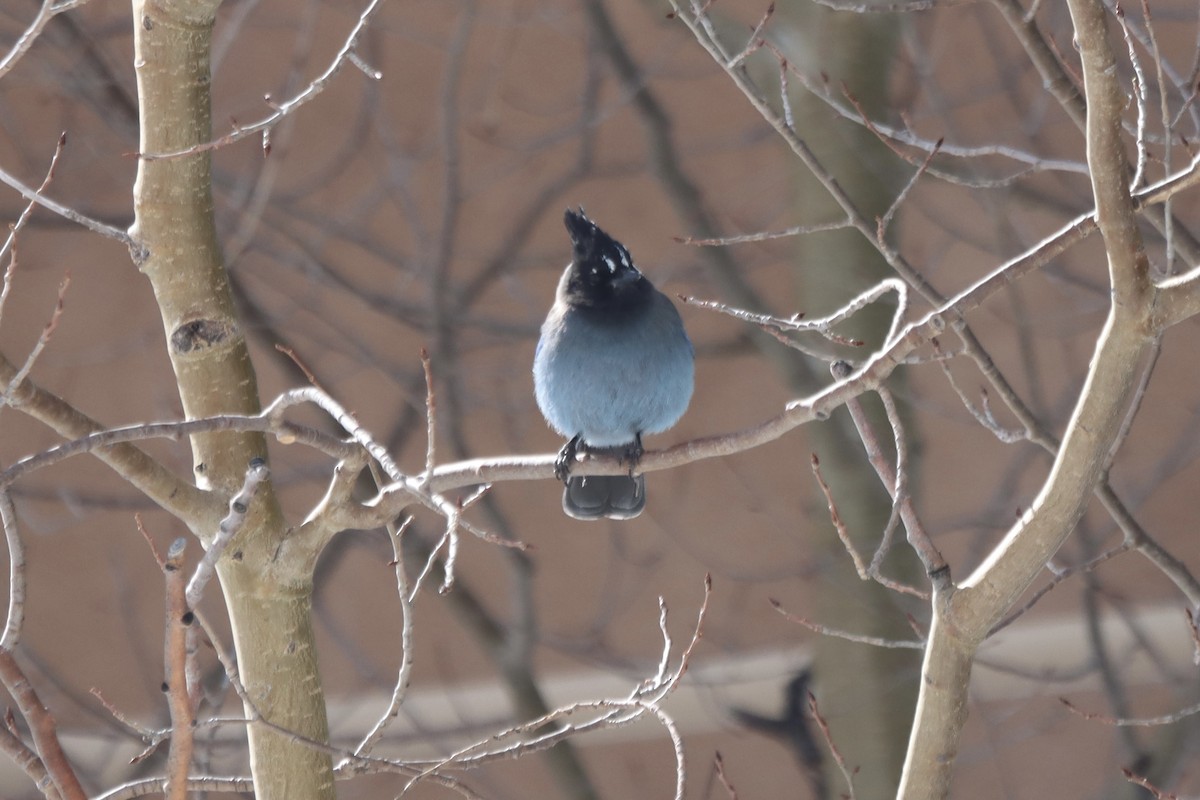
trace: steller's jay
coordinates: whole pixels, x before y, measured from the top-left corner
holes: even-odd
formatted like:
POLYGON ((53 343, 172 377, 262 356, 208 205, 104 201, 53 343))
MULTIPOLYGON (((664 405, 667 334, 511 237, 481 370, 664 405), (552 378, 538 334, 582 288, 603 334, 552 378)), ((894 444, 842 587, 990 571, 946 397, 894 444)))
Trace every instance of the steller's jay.
POLYGON ((642 451, 641 434, 666 431, 684 414, 693 391, 694 351, 674 304, 635 268, 627 249, 594 224, 581 210, 566 210, 564 222, 573 244, 573 258, 558 283, 556 298, 543 325, 533 365, 536 400, 550 426, 569 439, 556 462, 556 475, 566 483, 562 505, 567 514, 578 519, 627 519, 639 515, 646 504, 644 476, 631 474, 642 451), (577 452, 615 454, 631 463, 629 476, 569 476, 569 471, 577 452))

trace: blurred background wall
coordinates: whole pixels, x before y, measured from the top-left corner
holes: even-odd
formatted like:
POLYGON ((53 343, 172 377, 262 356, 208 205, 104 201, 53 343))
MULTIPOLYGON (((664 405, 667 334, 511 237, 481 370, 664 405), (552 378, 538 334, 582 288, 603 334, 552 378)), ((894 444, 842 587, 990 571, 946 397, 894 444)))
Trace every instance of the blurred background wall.
MULTIPOLYGON (((308 381, 285 347, 414 473, 425 464, 425 387, 419 351, 428 348, 437 385, 438 460, 555 451, 561 444, 536 411, 529 371, 538 328, 570 252, 561 210, 578 204, 628 248, 660 289, 785 315, 823 316, 887 273, 857 234, 836 231, 703 248, 680 240, 819 226, 840 219, 792 155, 662 2, 403 2, 391 0, 368 29, 356 52, 379 79, 350 66, 318 97, 271 131, 214 149, 216 215, 265 400, 308 381)), ((690 637, 708 573, 714 582, 708 616, 685 688, 673 699, 687 747, 690 797, 728 797, 712 766, 717 751, 740 798, 838 796, 845 791, 815 727, 787 710, 787 691, 804 674, 863 798, 886 797, 897 778, 918 677, 916 650, 879 648, 820 635, 772 608, 852 633, 916 642, 927 619, 922 602, 857 579, 809 469, 815 451, 853 536, 871 553, 891 509, 846 420, 838 416, 749 452, 649 475, 650 507, 636 521, 580 523, 562 515, 554 481, 500 483, 470 514, 475 523, 533 546, 523 555, 465 538, 453 594, 419 596, 414 688, 387 751, 434 756, 532 714, 499 663, 509 647, 552 705, 626 693, 655 669, 661 650, 658 597, 664 598, 677 650, 690 637), (474 609, 495 624, 491 641, 468 618, 474 609)), ((926 155, 921 146, 884 147, 857 115, 945 147, 891 218, 888 238, 938 291, 950 295, 1092 207, 1081 136, 995 3, 931 3, 867 14, 784 1, 763 33, 797 71, 787 88, 798 131, 865 210, 883 218, 926 155)), ((1158 714, 1193 701, 1197 686, 1181 596, 1146 563, 1126 554, 1062 583, 984 649, 954 794, 971 798, 1117 797, 1128 791, 1117 767, 1151 757, 1173 791, 1200 792, 1193 723, 1130 733, 1072 714, 1057 698, 1106 714, 1158 714)), ((96 698, 153 728, 167 720, 161 692, 162 581, 133 516, 161 543, 185 531, 93 461, 75 459, 20 483, 15 498, 30 541, 26 655, 92 790, 157 767, 154 758, 129 766, 142 743, 96 698)), ((39 210, 22 234, 0 345, 15 361, 36 342, 68 272, 65 312, 32 377, 110 426, 181 417, 150 288, 121 247, 39 210)), ((48 195, 119 228, 129 225, 138 136, 129 7, 115 0, 92 0, 56 18, 0 84, 0 168, 36 186, 63 130, 69 140, 48 195)), ((1030 443, 1004 444, 972 418, 935 362, 903 368, 893 385, 908 424, 918 511, 959 577, 975 567, 1039 487, 1050 461, 1030 443)), ((969 318, 999 367, 1048 430, 1062 430, 1108 303, 1101 244, 1090 240, 1010 287, 969 318)), ((317 611, 321 661, 335 734, 351 739, 387 701, 399 657, 398 609, 386 535, 366 530, 339 536, 318 565, 317 611)), ((213 53, 214 134, 257 120, 325 70, 362 9, 348 0, 226 0, 213 53)), ((1198 391, 1188 323, 1165 339, 1152 387, 1110 477, 1142 524, 1186 562, 1194 555, 1198 391)), ((679 304, 697 350, 697 389, 687 416, 648 448, 748 427, 830 380, 826 364, 715 312, 679 304)), ((642 723, 574 740, 588 784, 572 793, 541 755, 470 771, 462 779, 485 797, 668 797, 675 783, 671 743, 661 728, 642 723)), ((1153 17, 1178 119, 1174 160, 1157 150, 1151 177, 1187 163, 1197 124, 1178 87, 1195 86, 1196 8, 1156 1, 1153 17)), ((297 524, 324 491, 329 460, 295 446, 271 445, 286 510, 297 524)), ((53 434, 8 409, 0 417, 0 464, 55 444, 53 434)), ((1056 565, 1082 563, 1121 541, 1099 507, 1087 515, 1056 565)), ((1068 66, 1075 57, 1065 6, 1042 2, 1029 13, 1068 66)), ((737 48, 767 7, 719 1, 711 14, 737 48)), ((0 45, 15 43, 40 4, 11 0, 0 9, 0 45)), ((819 353, 862 359, 881 322, 841 329, 868 342, 862 349, 800 336, 819 353)), ((238 768, 237 730, 216 729, 208 751, 213 767, 238 768)), ((382 776, 346 784, 342 797, 393 797, 404 784, 382 776)), ((884 562, 884 574, 928 588, 901 544, 884 562)), ((751 59, 757 80, 777 88, 780 62, 764 48, 751 59)), ((149 449, 184 474, 191 466, 185 446, 154 442, 149 449)), ((981 380, 970 363, 949 362, 965 393, 978 401, 981 380)), ((35 796, 16 770, 3 771, 3 796, 35 796)), ((1170 270, 1180 257, 1159 237, 1151 240, 1157 266, 1170 270)), ((0 219, 15 221, 24 201, 0 188, 0 219)), ((412 536, 432 542, 442 523, 417 516, 412 536)), ((237 714, 233 694, 214 684, 213 706, 237 714)), ((1195 207, 1188 196, 1175 205, 1184 237, 1195 207)))

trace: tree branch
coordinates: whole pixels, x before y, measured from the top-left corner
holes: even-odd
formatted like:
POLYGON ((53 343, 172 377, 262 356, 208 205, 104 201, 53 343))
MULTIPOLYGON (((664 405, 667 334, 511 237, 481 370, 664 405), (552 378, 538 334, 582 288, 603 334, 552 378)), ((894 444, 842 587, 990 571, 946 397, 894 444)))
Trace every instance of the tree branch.
POLYGON ((918 707, 899 795, 903 798, 940 798, 948 795, 953 763, 965 717, 970 669, 976 649, 1072 532, 1105 470, 1113 441, 1121 429, 1127 406, 1135 392, 1135 367, 1149 349, 1151 300, 1148 264, 1136 225, 1134 203, 1126 180, 1130 168, 1120 141, 1121 102, 1114 55, 1107 39, 1106 14, 1098 0, 1068 0, 1083 61, 1088 113, 1088 156, 1097 210, 1097 223, 1105 240, 1114 299, 1073 414, 1050 472, 1037 498, 979 568, 955 592, 936 596, 918 707))
MULTIPOLYGON (((191 525, 211 518, 214 522, 220 518, 221 502, 180 478, 147 454, 130 444, 115 444, 95 450, 96 457, 165 510, 191 525)), ((12 406, 49 427, 65 438, 78 439, 104 430, 100 424, 57 396, 39 387, 28 378, 16 384, 10 400, 12 406)), ((17 376, 18 369, 0 354, 0 385, 8 385, 17 376)))
POLYGON ((62 800, 86 800, 87 796, 60 744, 57 733, 57 726, 53 715, 42 703, 35 689, 16 661, 12 652, 0 647, 0 680, 13 698, 29 726, 37 753, 50 776, 62 800))

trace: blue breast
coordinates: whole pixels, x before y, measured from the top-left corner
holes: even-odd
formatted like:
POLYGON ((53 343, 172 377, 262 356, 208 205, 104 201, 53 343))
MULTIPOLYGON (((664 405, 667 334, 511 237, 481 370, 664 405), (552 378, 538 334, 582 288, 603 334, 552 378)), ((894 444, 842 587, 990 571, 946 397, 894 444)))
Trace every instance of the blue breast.
POLYGON ((551 426, 566 438, 581 435, 586 443, 595 447, 621 446, 632 442, 638 433, 654 434, 670 428, 684 414, 692 395, 694 379, 693 350, 673 303, 657 291, 647 312, 621 320, 619 324, 601 322, 563 306, 557 307, 545 321, 534 362, 535 395, 539 406, 551 426))

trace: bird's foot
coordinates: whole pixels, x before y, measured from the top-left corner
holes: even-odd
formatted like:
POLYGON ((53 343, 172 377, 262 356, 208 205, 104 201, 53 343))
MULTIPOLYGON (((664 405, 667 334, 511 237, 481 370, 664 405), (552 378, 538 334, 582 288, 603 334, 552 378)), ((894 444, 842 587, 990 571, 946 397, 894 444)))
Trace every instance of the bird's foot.
POLYGON ((561 448, 555 461, 554 470, 555 478, 565 483, 569 476, 572 465, 576 458, 577 454, 585 449, 581 437, 577 434, 561 448))
POLYGON ((634 477, 634 472, 644 452, 641 436, 640 432, 636 434, 634 441, 627 445, 623 451, 619 454, 619 460, 621 464, 628 464, 630 477, 634 477))

